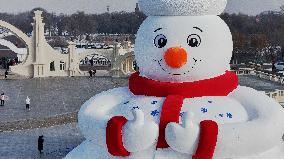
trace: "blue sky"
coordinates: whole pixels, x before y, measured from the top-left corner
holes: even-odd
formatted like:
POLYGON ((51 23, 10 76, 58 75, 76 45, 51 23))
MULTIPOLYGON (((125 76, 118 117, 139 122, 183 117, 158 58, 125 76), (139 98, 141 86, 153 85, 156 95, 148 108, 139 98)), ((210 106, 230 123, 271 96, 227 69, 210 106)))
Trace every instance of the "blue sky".
MULTIPOLYGON (((42 7, 46 9, 51 12, 61 13, 65 13, 69 14, 78 11, 84 11, 88 13, 101 13, 106 11, 106 6, 109 4, 111 11, 122 11, 120 10, 129 11, 133 11, 135 7, 137 0, 0 0, 0 12, 11 12, 15 13, 17 12, 26 11, 36 7, 42 7)), ((228 0, 228 5, 226 11, 230 12, 234 12, 236 13, 240 12, 248 14, 257 14, 263 11, 270 10, 277 10, 283 3, 284 5, 284 0, 228 0)))

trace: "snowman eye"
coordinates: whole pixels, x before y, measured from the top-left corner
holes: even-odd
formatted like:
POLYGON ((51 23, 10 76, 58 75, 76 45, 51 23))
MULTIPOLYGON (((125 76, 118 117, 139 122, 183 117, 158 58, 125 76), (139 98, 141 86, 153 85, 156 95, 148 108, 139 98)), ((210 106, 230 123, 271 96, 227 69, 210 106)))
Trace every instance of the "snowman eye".
POLYGON ((187 41, 188 45, 191 47, 199 47, 201 43, 201 39, 199 35, 195 34, 192 34, 188 36, 187 41))
POLYGON ((155 46, 159 48, 164 48, 162 47, 166 46, 167 42, 167 39, 165 35, 161 34, 159 35, 157 35, 154 40, 154 42, 155 46))

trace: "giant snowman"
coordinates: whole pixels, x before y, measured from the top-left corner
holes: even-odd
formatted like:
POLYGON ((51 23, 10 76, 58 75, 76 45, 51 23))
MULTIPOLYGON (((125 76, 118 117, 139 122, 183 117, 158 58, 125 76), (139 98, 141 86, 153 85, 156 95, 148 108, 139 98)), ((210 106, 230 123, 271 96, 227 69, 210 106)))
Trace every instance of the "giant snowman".
POLYGON ((264 94, 247 87, 238 86, 238 77, 229 71, 233 45, 232 38, 229 28, 217 15, 223 11, 226 5, 226 0, 140 0, 139 3, 142 10, 148 17, 141 26, 138 32, 135 47, 135 55, 140 71, 132 75, 129 80, 129 87, 117 88, 103 92, 93 97, 82 106, 78 116, 79 127, 86 140, 65 157, 68 159, 192 159, 284 159, 284 152, 282 140, 284 129, 284 112, 282 107, 275 101, 264 94))

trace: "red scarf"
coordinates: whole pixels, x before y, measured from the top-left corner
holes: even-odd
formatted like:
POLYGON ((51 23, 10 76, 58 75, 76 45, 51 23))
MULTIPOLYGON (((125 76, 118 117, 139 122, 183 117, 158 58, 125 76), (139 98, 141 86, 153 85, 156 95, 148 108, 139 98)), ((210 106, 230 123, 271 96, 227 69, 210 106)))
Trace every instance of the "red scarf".
POLYGON ((192 82, 175 83, 167 82, 162 82, 149 79, 139 76, 139 72, 132 74, 129 80, 129 88, 131 92, 135 95, 141 95, 161 97, 166 97, 170 95, 177 95, 182 96, 185 98, 189 98, 207 96, 226 96, 235 89, 237 88, 238 84, 238 79, 236 75, 230 71, 226 71, 226 73, 220 76, 214 78, 203 80, 192 82))
MULTIPOLYGON (((129 88, 131 92, 135 95, 140 95, 162 97, 166 97, 162 107, 162 110, 160 118, 159 133, 157 148, 165 148, 169 147, 165 139, 165 129, 168 123, 173 122, 179 123, 179 117, 184 98, 190 98, 206 96, 226 96, 235 89, 237 88, 238 84, 238 79, 236 75, 232 72, 226 71, 226 73, 217 77, 209 79, 192 82, 175 83, 167 82, 162 82, 149 79, 139 76, 139 72, 132 74, 129 80, 129 88)), ((218 126, 216 122, 212 121, 204 121, 200 123, 200 135, 199 144, 196 153, 193 157, 193 159, 210 159, 213 157, 216 144, 217 140, 218 130, 218 126)), ((122 117, 115 117, 113 122, 108 123, 109 132, 109 136, 113 135, 114 130, 109 125, 113 124, 117 126, 117 132, 128 121, 122 117), (115 122, 120 124, 114 124, 115 122)), ((120 141, 120 150, 125 152, 120 154, 129 155, 122 146, 124 145, 120 141)), ((111 148, 110 144, 108 144, 109 150, 115 148, 111 148)), ((115 146, 117 152, 119 146, 115 146)), ((116 136, 119 138, 122 136, 118 135, 116 136)))

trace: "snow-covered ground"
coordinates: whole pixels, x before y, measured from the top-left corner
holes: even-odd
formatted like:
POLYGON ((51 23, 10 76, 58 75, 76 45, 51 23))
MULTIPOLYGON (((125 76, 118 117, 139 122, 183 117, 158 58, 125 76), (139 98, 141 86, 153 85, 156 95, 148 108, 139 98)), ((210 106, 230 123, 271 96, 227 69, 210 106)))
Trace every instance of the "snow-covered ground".
POLYGON ((33 79, 11 80, 0 80, 0 92, 5 92, 5 95, 9 96, 10 100, 6 102, 4 107, 0 107, 0 123, 10 121, 16 121, 31 118, 46 118, 46 117, 78 111, 82 104, 87 100, 93 96, 98 93, 115 87, 124 86, 128 83, 127 79, 120 78, 98 77, 94 77, 91 79, 87 77, 75 77, 71 78, 67 77, 58 78, 54 77, 52 78, 37 78, 33 79), (29 96, 31 99, 30 111, 25 110, 25 102, 26 96, 29 96))
POLYGON ((22 131, 8 132, 0 133, 0 159, 56 159, 60 159, 62 158, 75 147, 81 143, 84 139, 77 128, 75 123, 64 125, 62 126, 58 126, 47 128, 28 130, 22 131), (44 135, 44 147, 43 154, 39 155, 37 148, 37 140, 39 135, 44 135))

